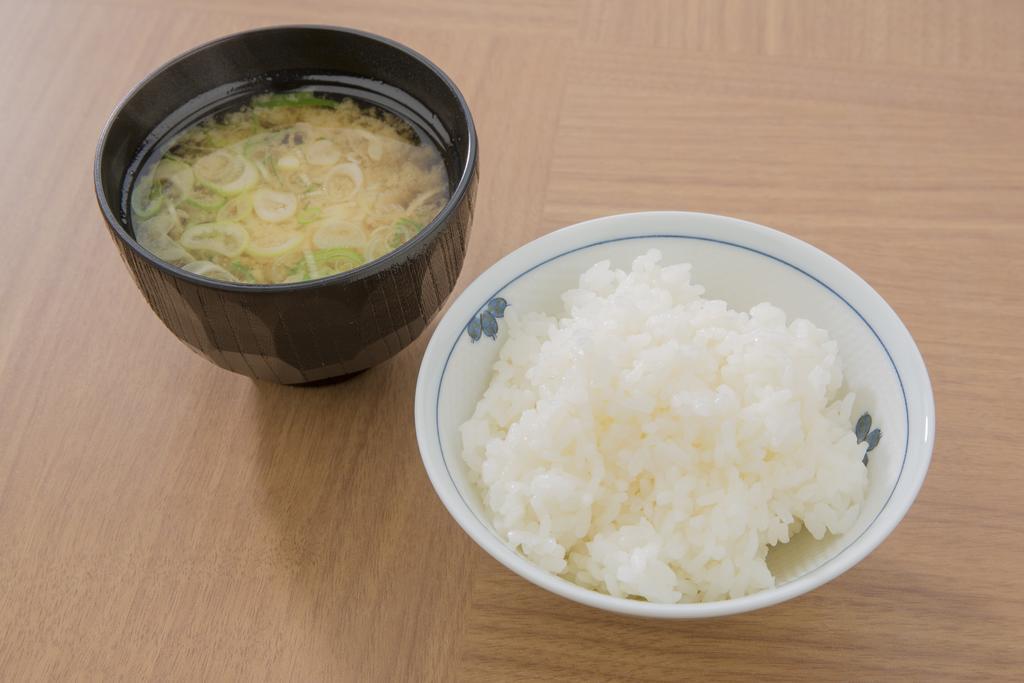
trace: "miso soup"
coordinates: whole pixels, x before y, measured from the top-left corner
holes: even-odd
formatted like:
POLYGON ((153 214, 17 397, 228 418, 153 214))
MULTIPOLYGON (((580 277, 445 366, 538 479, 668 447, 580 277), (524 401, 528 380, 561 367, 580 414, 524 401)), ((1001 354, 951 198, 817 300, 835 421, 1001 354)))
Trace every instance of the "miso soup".
POLYGON ((130 191, 130 216, 137 242, 160 259, 202 276, 233 282, 253 284, 295 283, 341 273, 390 253, 422 230, 448 202, 449 188, 444 163, 436 147, 395 114, 349 99, 338 100, 303 91, 256 96, 242 108, 205 118, 174 137, 144 164, 130 191))

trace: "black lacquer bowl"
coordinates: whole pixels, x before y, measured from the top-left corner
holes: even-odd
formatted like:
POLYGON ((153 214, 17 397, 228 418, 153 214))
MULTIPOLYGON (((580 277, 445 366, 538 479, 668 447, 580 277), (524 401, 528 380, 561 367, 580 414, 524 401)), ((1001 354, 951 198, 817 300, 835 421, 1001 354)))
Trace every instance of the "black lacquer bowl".
POLYGON ((361 371, 388 359, 410 344, 426 327, 451 293, 463 264, 470 229, 477 181, 477 138, 470 113, 460 91, 442 71, 419 54, 388 39, 353 30, 319 26, 298 26, 261 29, 227 36, 183 54, 147 77, 117 106, 99 140, 94 170, 97 199, 113 239, 144 297, 165 325, 188 346, 220 367, 256 378, 287 384, 319 382, 361 371), (134 239, 128 218, 126 189, 147 153, 172 131, 230 102, 242 102, 259 92, 312 86, 355 97, 400 115, 439 146, 449 174, 451 198, 440 214, 415 237, 388 255, 342 274, 307 282, 277 285, 244 285, 206 279, 166 263, 142 248, 134 239))

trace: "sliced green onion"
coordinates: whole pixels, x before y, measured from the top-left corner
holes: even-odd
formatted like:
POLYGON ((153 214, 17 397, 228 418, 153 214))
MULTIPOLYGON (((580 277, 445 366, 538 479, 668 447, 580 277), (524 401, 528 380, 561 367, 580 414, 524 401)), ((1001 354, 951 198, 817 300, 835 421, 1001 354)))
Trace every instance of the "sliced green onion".
MULTIPOLYGON (((230 221, 239 222, 244 220, 252 214, 253 210, 253 201, 251 193, 244 193, 236 196, 227 201, 218 211, 217 216, 217 221, 230 221)), ((213 196, 222 200, 225 198, 209 193, 213 196)))
POLYGON ((317 263, 313 254, 308 248, 303 253, 304 260, 306 267, 308 276, 313 279, 320 277, 317 263))
POLYGON ((413 233, 419 232, 423 227, 423 223, 419 222, 407 217, 404 217, 395 222, 395 226, 405 231, 413 233))
POLYGON ((167 235, 175 225, 174 217, 170 211, 163 211, 148 219, 135 223, 136 232, 139 234, 145 233, 167 235))
POLYGON ((259 181, 260 175, 253 163, 241 155, 224 150, 219 150, 202 157, 195 162, 193 169, 197 181, 204 186, 217 193, 226 196, 233 196, 255 187, 259 181))
POLYGON ((243 279, 250 281, 255 281, 255 277, 252 270, 248 266, 237 260, 234 260, 229 264, 229 268, 236 273, 243 279))
POLYGON ((224 268, 210 261, 200 260, 186 264, 182 269, 204 277, 232 282, 238 282, 237 278, 224 268))
POLYGON ((340 160, 342 152, 338 145, 332 141, 327 139, 319 139, 306 146, 304 151, 307 161, 314 166, 332 166, 340 160))
POLYGON ((322 208, 315 206, 307 207, 298 212, 296 217, 299 224, 304 225, 316 221, 320 216, 322 212, 322 208))
POLYGON ((181 245, 173 240, 167 235, 160 232, 141 229, 136 236, 139 244, 159 258, 172 263, 183 264, 194 260, 191 254, 184 249, 181 245))
POLYGON ((253 194, 253 208, 257 216, 264 221, 272 223, 278 223, 289 219, 295 214, 298 204, 296 196, 292 193, 273 190, 266 188, 259 188, 253 194))
POLYGON ((344 272, 360 266, 366 262, 364 257, 358 252, 352 249, 341 247, 317 250, 312 253, 312 256, 317 265, 333 274, 344 272))
POLYGON ((239 224, 230 222, 214 222, 194 225, 189 227, 183 232, 180 242, 186 249, 208 251, 231 257, 235 257, 241 254, 248 244, 249 240, 248 232, 239 224))
POLYGON ((257 162, 264 161, 269 155, 271 150, 271 146, 268 133, 263 135, 257 135, 252 137, 243 144, 243 155, 252 161, 257 162))
POLYGON ((177 200, 193 191, 194 183, 194 175, 191 167, 183 161, 166 156, 158 163, 153 174, 154 180, 163 186, 163 193, 169 198, 177 200))
POLYGON ((158 184, 154 183, 151 174, 140 178, 136 181, 131 197, 131 209, 136 218, 146 219, 154 216, 162 207, 164 199, 158 184))
POLYGON ((271 241, 268 245, 268 240, 266 234, 258 243, 251 239, 245 248, 245 252, 254 258, 265 259, 281 256, 298 248, 303 243, 303 233, 297 233, 279 232, 270 236, 273 240, 276 236, 277 242, 271 241))
POLYGON ((290 277, 298 277, 298 279, 302 280, 306 279, 309 271, 304 259, 296 263, 288 270, 287 275, 290 277))
POLYGON ((227 198, 222 195, 216 193, 204 186, 195 187, 191 194, 184 199, 185 203, 207 211, 215 211, 221 208, 227 202, 227 198))
POLYGON ((308 92, 302 91, 298 92, 282 93, 263 96, 254 99, 253 104, 254 108, 268 108, 314 106, 334 108, 338 107, 338 102, 330 99, 318 97, 308 92))
POLYGON ((354 162, 346 162, 335 166, 328 172, 324 181, 325 186, 330 192, 332 182, 335 178, 342 177, 347 178, 352 185, 352 188, 345 197, 346 199, 356 194, 362 188, 364 181, 362 170, 358 163, 354 162))
POLYGON ((388 237, 387 244, 390 249, 396 249, 422 230, 423 224, 407 217, 395 221, 393 233, 388 237))

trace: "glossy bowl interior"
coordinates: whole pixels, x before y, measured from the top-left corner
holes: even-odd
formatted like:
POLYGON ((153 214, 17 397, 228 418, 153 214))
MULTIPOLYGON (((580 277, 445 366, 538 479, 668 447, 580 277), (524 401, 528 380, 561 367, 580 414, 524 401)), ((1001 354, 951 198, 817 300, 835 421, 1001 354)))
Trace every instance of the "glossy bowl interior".
POLYGON ((445 506, 469 535, 498 561, 535 584, 570 599, 607 610, 634 615, 671 618, 718 616, 752 610, 792 598, 832 579, 862 559, 889 534, 911 506, 929 465, 934 432, 934 407, 927 369, 908 331, 887 303, 863 280, 830 256, 799 240, 763 226, 727 217, 679 212, 658 212, 602 217, 549 234, 510 254, 479 276, 454 303, 439 324, 422 361, 416 392, 415 415, 419 448, 432 483, 445 506), (883 436, 869 457, 869 492, 856 525, 846 533, 816 541, 806 532, 769 552, 769 565, 778 582, 775 588, 741 598, 707 603, 666 605, 619 598, 587 590, 537 568, 503 542, 494 531, 460 457, 459 425, 469 417, 487 384, 505 332, 500 318, 487 319, 488 303, 500 296, 511 307, 557 314, 561 311, 560 293, 577 285, 579 274, 599 260, 610 259, 614 267, 628 269, 633 259, 653 247, 662 250, 664 263, 691 262, 694 281, 706 287, 708 297, 725 299, 731 307, 743 310, 768 300, 795 317, 803 317, 828 330, 839 345, 847 386, 857 393, 854 415, 868 412, 883 436))
POLYGON ((461 270, 470 230, 477 179, 477 141, 471 113, 456 85, 423 55, 385 38, 354 30, 322 26, 289 26, 254 30, 225 37, 193 49, 159 68, 134 88, 116 108, 99 140, 94 169, 97 200, 110 232, 140 290, 165 325, 188 346, 221 367, 261 379, 290 384, 317 382, 357 372, 389 358, 413 341, 445 303, 461 270), (446 162, 450 181, 450 201, 437 217, 416 236, 388 255, 340 275, 295 284, 253 285, 222 282, 200 277, 157 259, 135 241, 128 218, 126 190, 145 157, 169 133, 229 103, 242 103, 256 93, 310 86, 357 98, 396 113, 434 141, 446 162))

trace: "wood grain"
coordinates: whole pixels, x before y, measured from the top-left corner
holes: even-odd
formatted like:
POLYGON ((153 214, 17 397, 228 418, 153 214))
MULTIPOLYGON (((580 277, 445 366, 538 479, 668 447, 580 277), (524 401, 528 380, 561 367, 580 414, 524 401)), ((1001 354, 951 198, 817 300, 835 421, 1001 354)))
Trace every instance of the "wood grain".
POLYGON ((1019 418, 1024 399, 1024 4, 1015 0, 742 0, 691 2, 606 0, 555 2, 265 0, 0 1, 0 150, 0 237, 0 680, 566 680, 647 679, 1020 679, 1024 674, 1024 478, 1019 418), (176 53, 218 35, 258 25, 305 22, 347 25, 387 34, 429 55, 460 84, 476 116, 481 142, 481 181, 473 239, 459 289, 507 251, 561 225, 612 212, 672 207, 729 214, 779 227, 830 252, 865 277, 901 313, 924 353, 936 392, 938 435, 931 471, 914 508, 890 539, 856 568, 810 595, 758 613, 702 623, 661 623, 610 616, 548 595, 498 566, 462 533, 440 505, 418 460, 411 399, 427 333, 395 359, 341 386, 301 390, 254 382, 214 367, 188 351, 164 329, 135 290, 94 205, 90 166, 96 137, 114 103, 138 79, 176 53))

